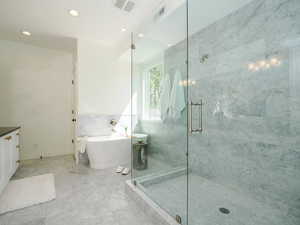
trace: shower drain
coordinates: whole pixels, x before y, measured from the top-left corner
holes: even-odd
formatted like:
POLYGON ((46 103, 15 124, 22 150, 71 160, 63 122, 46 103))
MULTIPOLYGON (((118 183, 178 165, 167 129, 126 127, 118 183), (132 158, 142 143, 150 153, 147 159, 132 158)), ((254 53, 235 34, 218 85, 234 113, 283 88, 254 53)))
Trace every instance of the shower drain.
POLYGON ((219 211, 224 214, 230 214, 230 210, 229 210, 226 208, 219 208, 219 211))

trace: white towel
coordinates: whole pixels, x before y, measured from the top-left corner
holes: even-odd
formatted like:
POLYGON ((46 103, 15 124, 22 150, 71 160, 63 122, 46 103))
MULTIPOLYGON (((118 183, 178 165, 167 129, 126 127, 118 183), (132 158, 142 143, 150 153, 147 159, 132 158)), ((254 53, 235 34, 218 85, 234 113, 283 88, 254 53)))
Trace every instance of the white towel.
POLYGON ((87 144, 88 138, 87 136, 83 137, 79 137, 78 136, 76 145, 75 160, 77 165, 79 162, 79 156, 80 152, 81 154, 85 153, 87 144))
POLYGON ((184 92, 184 86, 179 84, 182 82, 182 79, 180 71, 177 70, 175 73, 173 85, 170 97, 170 101, 169 112, 172 119, 178 120, 181 116, 181 112, 185 109, 186 105, 185 97, 184 92))
POLYGON ((80 149, 78 149, 81 154, 85 153, 87 144, 88 137, 86 136, 82 138, 79 138, 78 141, 78 146, 79 144, 78 148, 80 149))
POLYGON ((169 74, 166 74, 160 84, 161 95, 160 98, 160 106, 161 118, 163 122, 168 116, 169 106, 170 98, 170 94, 171 86, 170 81, 169 74))

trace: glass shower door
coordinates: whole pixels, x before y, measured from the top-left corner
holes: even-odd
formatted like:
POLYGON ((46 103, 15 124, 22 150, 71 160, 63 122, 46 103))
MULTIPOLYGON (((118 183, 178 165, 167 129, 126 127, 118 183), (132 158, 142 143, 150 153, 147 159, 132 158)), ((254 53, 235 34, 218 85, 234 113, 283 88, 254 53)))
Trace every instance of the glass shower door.
POLYGON ((189 139, 189 225, 214 225, 218 224, 235 225, 300 225, 300 219, 300 27, 300 0, 254 0, 242 1, 232 0, 220 1, 188 0, 189 36, 189 76, 192 84, 189 89, 190 101, 197 104, 193 107, 192 122, 197 130, 191 132, 189 139))
POLYGON ((172 9, 163 5, 157 9, 157 15, 154 20, 147 26, 139 32, 132 35, 132 49, 131 53, 132 69, 132 182, 152 200, 156 203, 172 217, 179 222, 183 224, 187 224, 187 150, 188 143, 187 116, 188 107, 187 94, 188 73, 187 72, 187 41, 186 1, 172 9))

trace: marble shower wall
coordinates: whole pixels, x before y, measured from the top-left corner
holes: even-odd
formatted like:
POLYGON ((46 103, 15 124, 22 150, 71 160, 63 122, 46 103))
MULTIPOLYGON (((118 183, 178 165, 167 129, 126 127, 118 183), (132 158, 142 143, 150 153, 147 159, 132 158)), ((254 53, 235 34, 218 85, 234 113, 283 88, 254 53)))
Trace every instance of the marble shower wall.
MULTIPOLYGON (((247 195, 276 207, 285 208, 290 215, 300 217, 300 39, 300 0, 255 0, 246 6, 191 36, 189 40, 189 75, 191 80, 196 80, 196 85, 190 88, 190 99, 196 102, 202 99, 205 104, 203 109, 204 133, 190 136, 189 153, 189 164, 192 171, 217 183, 231 187, 247 195), (279 60, 279 65, 266 66, 273 57, 279 60), (207 54, 209 59, 200 60, 207 54)), ((151 134, 151 141, 150 152, 154 152, 167 163, 175 165, 184 162, 185 139, 181 137, 187 126, 183 121, 178 125, 171 123, 161 124, 148 122, 140 124, 142 131, 151 134)), ((184 63, 186 51, 185 41, 165 51, 165 66, 167 74, 176 67, 184 72, 184 63)))

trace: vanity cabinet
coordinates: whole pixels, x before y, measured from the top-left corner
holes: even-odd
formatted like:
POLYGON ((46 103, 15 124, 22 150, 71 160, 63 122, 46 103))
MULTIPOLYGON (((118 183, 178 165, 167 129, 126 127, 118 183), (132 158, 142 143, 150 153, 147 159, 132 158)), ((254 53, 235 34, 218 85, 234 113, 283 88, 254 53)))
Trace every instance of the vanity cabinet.
POLYGON ((12 130, 11 132, 1 136, 0 139, 0 195, 8 183, 11 177, 13 176, 17 169, 19 165, 19 136, 20 132, 18 128, 17 130, 12 130))

